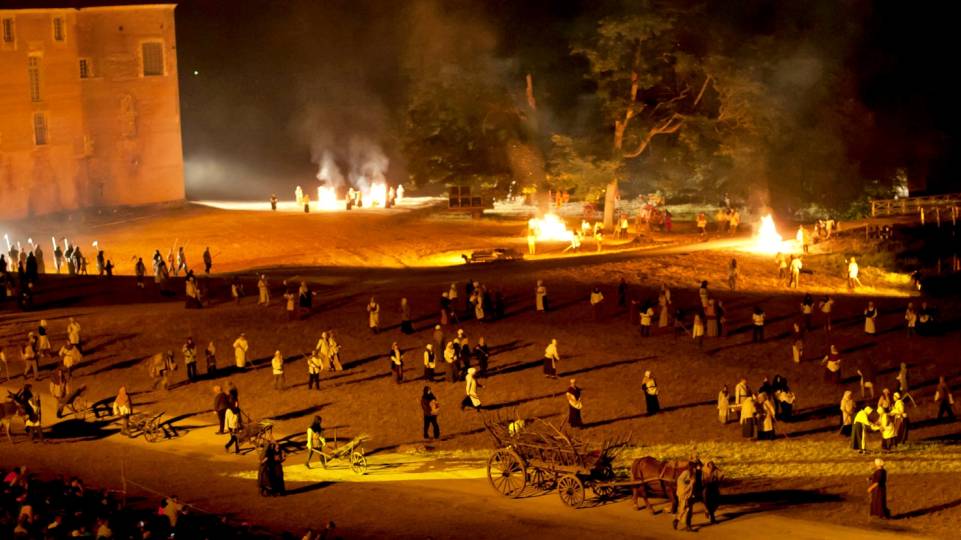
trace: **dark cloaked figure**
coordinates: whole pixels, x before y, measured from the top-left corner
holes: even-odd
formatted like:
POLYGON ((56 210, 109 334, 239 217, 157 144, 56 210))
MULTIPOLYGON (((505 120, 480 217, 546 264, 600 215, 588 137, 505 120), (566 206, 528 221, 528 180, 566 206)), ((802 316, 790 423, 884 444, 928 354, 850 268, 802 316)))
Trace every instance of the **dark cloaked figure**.
POLYGON ((429 387, 425 386, 423 390, 422 398, 420 403, 422 408, 423 418, 423 439, 430 439, 429 434, 431 428, 433 432, 433 439, 440 439, 440 429, 437 421, 437 417, 439 410, 439 403, 429 387))
POLYGON ((702 493, 702 501, 705 507, 706 514, 712 524, 716 522, 715 514, 720 502, 720 493, 721 473, 719 469, 713 461, 709 461, 703 468, 701 477, 702 493))
POLYGON ((484 337, 480 337, 478 341, 478 345, 474 348, 473 353, 474 357, 477 359, 478 367, 478 372, 481 377, 486 376, 488 367, 489 357, 489 350, 484 337))
POLYGON ((885 519, 890 519, 890 512, 887 506, 886 499, 886 490, 887 473, 884 467, 884 462, 879 458, 875 460, 875 469, 869 480, 868 492, 871 498, 870 511, 870 516, 885 519))
POLYGON ((258 482, 261 496, 279 496, 286 495, 283 468, 283 462, 285 459, 285 454, 277 442, 271 442, 265 446, 260 458, 260 465, 258 473, 258 482))
POLYGON ((569 410, 568 423, 571 428, 582 428, 583 426, 581 413, 582 407, 581 394, 581 390, 578 386, 577 388, 575 379, 570 379, 570 385, 567 389, 566 394, 569 406, 569 410))
POLYGON ((218 434, 223 434, 225 427, 225 420, 226 412, 229 407, 229 396, 223 392, 220 386, 214 386, 213 390, 215 395, 214 400, 214 410, 217 415, 219 424, 219 429, 218 434))
POLYGON ((650 371, 646 371, 642 383, 642 388, 644 392, 646 404, 646 412, 648 416, 656 414, 660 409, 657 384, 655 379, 650 371))

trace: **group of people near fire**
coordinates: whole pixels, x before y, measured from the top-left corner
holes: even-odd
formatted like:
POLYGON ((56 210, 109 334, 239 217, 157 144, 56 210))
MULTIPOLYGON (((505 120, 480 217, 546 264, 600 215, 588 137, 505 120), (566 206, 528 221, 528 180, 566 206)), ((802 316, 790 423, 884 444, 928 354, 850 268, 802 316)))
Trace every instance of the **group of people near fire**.
MULTIPOLYGON (((388 370, 398 384, 409 381, 412 373, 419 374, 425 385, 420 402, 424 417, 423 438, 440 438, 438 415, 440 405, 430 386, 439 380, 464 386, 460 409, 482 410, 484 381, 494 370, 490 370, 491 350, 482 331, 472 335, 459 325, 470 318, 485 323, 503 318, 506 304, 502 291, 470 279, 462 286, 456 282, 442 288, 436 322, 424 347, 406 355, 394 340, 386 353, 388 370)), ((916 404, 909 385, 911 368, 902 362, 894 384, 884 387, 870 361, 849 369, 842 350, 833 344, 823 356, 805 353, 804 342, 811 331, 831 332, 835 300, 829 295, 815 300, 809 293, 799 303, 789 342, 791 350, 783 355, 796 363, 814 361, 823 367, 824 384, 837 386, 840 397, 839 432, 850 439, 852 449, 862 453, 869 450, 871 437, 878 437, 880 450, 891 451, 908 440, 911 406, 916 404), (841 370, 853 370, 858 376, 858 398, 842 385, 841 370)), ((709 339, 723 337, 732 317, 704 280, 698 290, 699 306, 684 310, 674 305, 670 288, 662 284, 654 301, 638 302, 630 300, 624 279, 616 288, 617 305, 629 309, 644 339, 659 332, 690 338, 700 347, 709 339)), ((798 398, 784 376, 762 377, 756 391, 743 376, 730 392, 726 384, 717 395, 718 419, 723 423, 737 422, 745 438, 759 440, 775 439, 779 423, 791 421, 798 398)), ((47 321, 43 320, 18 344, 24 380, 38 381, 42 370, 50 369, 49 389, 61 412, 76 385, 75 367, 82 364, 84 345, 80 324, 73 317, 54 335, 65 336, 60 343, 52 343, 47 321)), ((146 364, 155 389, 169 389, 181 362, 187 383, 199 380, 197 365, 202 352, 208 378, 221 377, 215 342, 186 337, 182 345, 151 355, 146 364)), ((151 257, 155 284, 163 291, 171 278, 183 274, 188 307, 201 307, 204 293, 188 262, 183 244, 170 249, 165 258, 159 249, 151 257)), ((334 329, 322 331, 314 348, 304 355, 309 390, 320 390, 322 374, 346 369, 334 329)), ((390 308, 383 307, 377 297, 370 297, 364 315, 372 335, 385 331, 385 314, 395 314, 401 334, 414 335, 412 308, 406 297, 390 308)), ((221 430, 231 436, 226 448, 239 449, 238 433, 243 422, 236 390, 223 390, 218 386, 214 400, 221 430)), ((590 398, 572 377, 567 379, 563 400, 567 409, 567 424, 572 428, 584 428, 584 414, 589 414, 590 398)), ((291 319, 311 312, 314 293, 303 279, 298 283, 286 283, 281 305, 291 319)), ((904 312, 904 329, 910 336, 932 334, 938 313, 924 301, 916 309, 912 301, 904 312)), ((638 409, 642 400, 647 416, 661 413, 661 389, 652 370, 646 368, 638 382, 638 409)), ((39 442, 44 435, 39 393, 26 382, 17 396, 25 405, 32 439, 39 442)), ((80 249, 64 239, 64 251, 54 242, 55 271, 84 275, 87 262, 80 249)), ((21 275, 36 275, 44 273, 43 255, 39 245, 25 251, 12 246, 9 260, 17 260, 21 275)), ((543 344, 543 375, 553 380, 562 376, 564 344, 553 338, 543 344)), ((779 279, 787 279, 790 287, 798 288, 802 254, 776 258, 779 279)), ((248 370, 251 360, 251 344, 241 332, 231 344, 234 371, 248 370)), ((270 373, 275 390, 286 389, 289 358, 276 349, 270 359, 270 373)), ((933 397, 938 406, 938 418, 954 418, 952 389, 941 376, 933 397)), ((553 309, 547 282, 539 279, 531 292, 531 304, 538 314, 553 309)), ((749 323, 753 342, 764 342, 767 315, 759 305, 751 311, 749 323)), ((111 407, 125 423, 133 407, 125 387, 120 387, 111 407)), ((869 300, 863 311, 865 335, 877 335, 879 307, 869 300)), ((272 307, 270 280, 262 273, 257 280, 257 304, 272 307)), ((586 300, 595 315, 606 300, 602 287, 595 287, 586 300)), ((851 289, 860 285, 856 260, 852 257, 848 261, 848 282, 851 289)), ((113 264, 98 249, 97 274, 110 276, 113 264)), ((230 287, 232 299, 239 303, 244 294, 242 281, 234 277, 230 287)), ((736 259, 728 268, 728 288, 735 291, 738 273, 736 259)), ((135 266, 138 287, 144 288, 145 263, 139 257, 135 266)), ((210 274, 214 259, 207 247, 201 258, 205 274, 210 274)), ((7 381, 10 377, 8 358, 0 347, 0 366, 7 381)), ((733 231, 739 218, 736 211, 725 214, 733 231)), ((284 459, 274 447, 271 468, 284 459)), ((8 273, 7 261, 0 254, 0 272, 8 273)), ((319 417, 310 429, 320 433, 319 417)))

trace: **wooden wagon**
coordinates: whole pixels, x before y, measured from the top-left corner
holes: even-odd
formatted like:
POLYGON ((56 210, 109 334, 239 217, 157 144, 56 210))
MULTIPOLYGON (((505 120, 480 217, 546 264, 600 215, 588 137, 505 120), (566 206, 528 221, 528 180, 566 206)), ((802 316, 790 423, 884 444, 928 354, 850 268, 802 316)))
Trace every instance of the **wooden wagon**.
POLYGON ((165 438, 173 438, 177 436, 176 430, 163 419, 164 411, 157 413, 135 413, 129 416, 127 423, 127 436, 130 438, 135 438, 142 435, 146 441, 153 443, 165 438))
POLYGON ((272 431, 273 425, 272 421, 265 419, 255 421, 248 415, 241 410, 242 420, 241 425, 242 427, 238 437, 240 445, 247 443, 252 444, 256 449, 260 449, 273 440, 273 435, 272 431))
POLYGON ((575 440, 569 432, 540 419, 508 421, 496 416, 485 419, 485 425, 496 447, 488 461, 487 470, 491 486, 502 495, 515 498, 521 495, 528 486, 547 491, 556 488, 561 500, 568 506, 575 508, 584 504, 588 488, 598 498, 610 498, 619 488, 630 486, 630 482, 617 482, 613 463, 618 451, 626 445, 626 440, 607 441, 599 450, 589 450, 585 444, 575 440))

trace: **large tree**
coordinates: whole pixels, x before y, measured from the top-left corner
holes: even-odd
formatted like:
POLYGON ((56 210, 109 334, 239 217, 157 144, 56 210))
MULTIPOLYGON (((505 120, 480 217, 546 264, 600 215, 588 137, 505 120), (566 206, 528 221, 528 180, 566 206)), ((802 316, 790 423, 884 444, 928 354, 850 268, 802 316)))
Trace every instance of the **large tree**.
MULTIPOLYGON (((589 78, 594 82, 604 115, 611 129, 611 159, 617 161, 631 160, 644 154, 657 136, 677 134, 693 116, 703 115, 699 108, 712 81, 693 56, 678 47, 678 13, 669 10, 656 9, 647 4, 628 15, 603 19, 598 24, 595 33, 572 51, 589 61, 589 78)), ((618 178, 611 177, 606 189, 604 220, 605 227, 611 227, 618 193, 618 178)))

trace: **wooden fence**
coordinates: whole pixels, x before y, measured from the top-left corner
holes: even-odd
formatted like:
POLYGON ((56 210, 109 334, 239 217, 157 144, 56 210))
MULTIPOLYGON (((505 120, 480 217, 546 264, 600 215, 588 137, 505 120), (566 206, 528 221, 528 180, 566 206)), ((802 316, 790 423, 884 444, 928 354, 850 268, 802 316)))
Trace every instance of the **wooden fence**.
POLYGON ((918 215, 922 222, 929 220, 949 220, 956 223, 961 211, 961 194, 947 194, 930 196, 875 200, 871 200, 871 217, 897 216, 902 215, 918 215))

